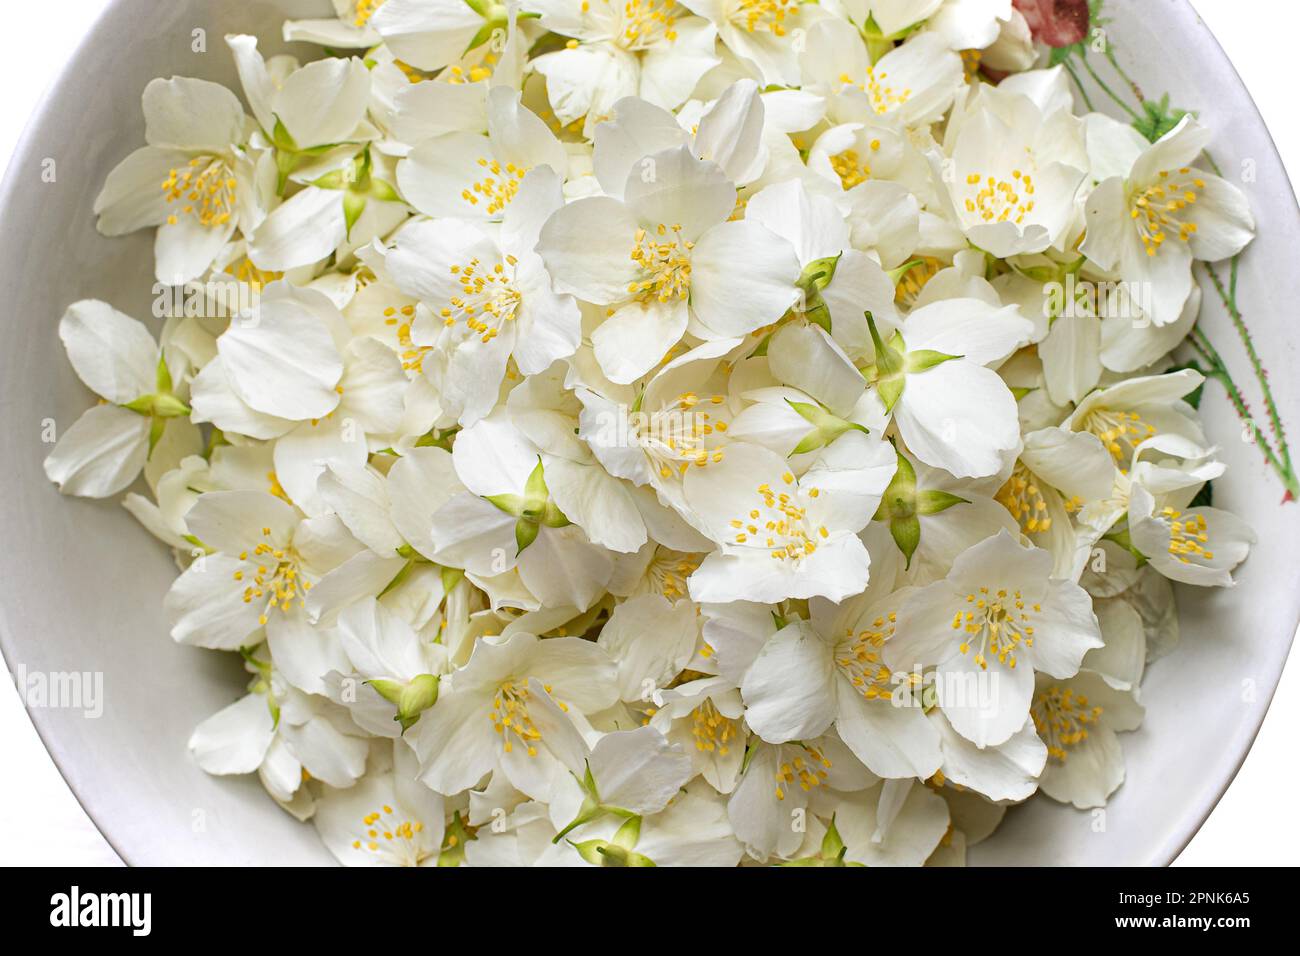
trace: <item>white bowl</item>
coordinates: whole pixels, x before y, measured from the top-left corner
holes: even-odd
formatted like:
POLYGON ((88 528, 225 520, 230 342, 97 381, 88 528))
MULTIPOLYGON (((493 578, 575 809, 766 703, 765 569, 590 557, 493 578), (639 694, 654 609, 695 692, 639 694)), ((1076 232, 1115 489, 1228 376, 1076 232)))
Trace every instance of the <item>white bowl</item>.
MULTIPOLYGON (((329 0, 253 0, 215 4, 205 0, 114 0, 38 111, 16 153, 0 198, 0 280, 7 316, 0 338, 0 406, 7 446, 0 463, 0 644, 11 671, 103 673, 105 706, 98 720, 71 709, 33 708, 32 719, 68 783, 114 848, 131 864, 309 864, 330 862, 312 827, 296 823, 267 797, 254 778, 210 778, 189 759, 185 744, 194 725, 241 694, 245 677, 236 657, 180 646, 169 640, 160 602, 176 571, 169 555, 118 506, 61 497, 43 476, 43 423, 49 418, 66 428, 92 401, 66 361, 55 326, 66 305, 80 298, 99 297, 142 319, 152 314, 151 235, 105 240, 95 231, 91 205, 110 168, 144 141, 139 95, 153 76, 194 75, 238 86, 222 37, 228 32, 255 32, 275 52, 284 16, 331 15, 329 0), (192 53, 193 30, 206 30, 207 53, 192 53), (55 160, 56 183, 41 179, 46 159, 55 160)), ((1275 689, 1300 615, 1300 505, 1281 505, 1282 489, 1214 382, 1201 408, 1231 470, 1215 486, 1216 503, 1241 514, 1261 537, 1234 590, 1179 589, 1183 644, 1150 668, 1142 690, 1148 718, 1140 731, 1123 737, 1129 775, 1102 818, 1039 798, 1011 812, 997 835, 971 852, 973 864, 1166 864, 1176 856, 1213 808, 1246 756, 1275 689)), ((1231 65, 1186 0, 1147 0, 1106 7, 1119 55, 1139 82, 1200 113, 1216 134, 1214 155, 1230 177, 1243 161, 1254 162, 1256 181, 1244 184, 1258 218, 1259 237, 1244 258, 1240 280, 1244 308, 1285 421, 1300 428, 1300 359, 1287 325, 1300 288, 1293 252, 1300 244, 1300 211, 1264 125, 1231 65)), ((1241 346, 1217 298, 1207 289, 1204 325, 1250 394, 1253 382, 1241 346)))

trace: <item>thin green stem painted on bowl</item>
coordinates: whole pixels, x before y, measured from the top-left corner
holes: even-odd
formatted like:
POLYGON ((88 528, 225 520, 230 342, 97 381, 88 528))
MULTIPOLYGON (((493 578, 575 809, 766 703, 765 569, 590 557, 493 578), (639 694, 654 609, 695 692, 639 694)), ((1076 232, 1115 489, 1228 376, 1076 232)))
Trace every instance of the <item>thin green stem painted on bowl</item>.
MULTIPOLYGON (((1185 343, 1194 357, 1186 364, 1219 383, 1244 425, 1243 437, 1256 445, 1285 488, 1284 502, 1300 499, 1300 485, 1287 441, 1284 425, 1265 369, 1245 320, 1238 293, 1241 253, 1228 261, 1226 282, 1219 264, 1199 263, 1219 298, 1241 342, 1264 405, 1268 426, 1268 435, 1258 426, 1245 394, 1222 355, 1198 320, 1185 343)), ((1104 27, 1109 21, 1102 16, 1103 0, 1092 0, 1091 7, 1091 36, 1078 43, 1052 51, 1051 63, 1065 66, 1088 109, 1095 109, 1079 66, 1103 94, 1120 108, 1145 138, 1154 143, 1175 127, 1188 112, 1171 105, 1169 93, 1156 100, 1149 99, 1123 67, 1104 27), (1108 82, 1098 70, 1090 53, 1099 53, 1119 81, 1108 82), (1132 105, 1115 90, 1122 83, 1137 105, 1132 105)), ((1222 177, 1218 164, 1207 153, 1206 158, 1212 169, 1222 177)))

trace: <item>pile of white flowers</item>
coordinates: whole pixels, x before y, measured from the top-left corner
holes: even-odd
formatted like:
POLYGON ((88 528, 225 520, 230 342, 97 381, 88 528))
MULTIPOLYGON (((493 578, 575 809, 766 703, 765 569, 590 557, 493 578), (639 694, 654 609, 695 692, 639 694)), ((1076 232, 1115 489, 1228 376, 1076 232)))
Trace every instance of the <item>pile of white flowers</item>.
POLYGON ((156 227, 156 279, 173 290, 160 336, 101 301, 73 304, 58 327, 77 375, 103 399, 62 435, 45 468, 64 493, 108 498, 146 479, 123 503, 185 568, 164 599, 176 642, 243 655, 249 694, 201 724, 190 743, 196 762, 212 774, 258 773, 269 794, 350 865, 953 864, 1035 791, 1082 808, 1102 806, 1125 776, 1118 734, 1140 725, 1143 667, 1178 639, 1170 583, 1227 586, 1254 537, 1234 516, 1193 502, 1222 469, 1189 401, 1203 378, 1170 358, 1199 313, 1192 261, 1228 258, 1250 242, 1255 224, 1240 190, 1197 165, 1209 135, 1190 115, 1156 143, 1102 114, 1078 115, 1065 71, 1047 67, 1011 0, 338 0, 338 20, 286 23, 285 38, 323 44, 332 55, 312 62, 262 55, 253 36, 228 36, 244 95, 196 78, 157 79, 143 92, 147 143, 113 170, 94 209, 107 236, 156 227))

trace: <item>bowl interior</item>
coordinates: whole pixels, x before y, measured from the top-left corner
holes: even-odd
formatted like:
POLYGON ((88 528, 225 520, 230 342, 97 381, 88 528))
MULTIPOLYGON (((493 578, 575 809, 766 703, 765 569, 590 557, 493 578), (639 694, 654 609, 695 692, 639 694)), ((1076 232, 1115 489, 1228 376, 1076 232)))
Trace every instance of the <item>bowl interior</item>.
MULTIPOLYGON (((46 422, 67 428, 93 401, 66 361, 55 326, 66 305, 80 298, 100 298, 156 327, 149 234, 108 241, 96 233, 91 207, 109 169, 144 141, 139 93, 153 76, 192 75, 238 86, 223 35, 233 32, 257 33, 268 52, 281 51, 280 24, 285 16, 333 15, 329 0, 247 0, 235 5, 200 0, 115 0, 34 118, 0 194, 0 287, 9 313, 0 340, 0 404, 11 438, 1 459, 0 644, 11 672, 103 674, 104 708, 96 719, 75 709, 33 708, 33 721, 75 793, 122 857, 132 864, 310 864, 330 861, 311 827, 296 823, 268 798, 254 778, 210 778, 190 761, 185 744, 195 724, 242 694, 244 675, 235 657, 181 646, 169 640, 160 600, 177 572, 169 555, 121 507, 61 497, 43 476, 46 422), (55 182, 43 181, 46 160, 54 160, 55 182)), ((1231 470, 1215 487, 1216 504, 1239 513, 1259 531, 1260 542, 1232 590, 1180 589, 1182 646, 1150 668, 1142 690, 1148 718, 1140 731, 1123 737, 1129 778, 1103 813, 1082 813, 1039 798, 1012 811, 994 838, 972 850, 971 863, 1128 865, 1170 862, 1206 817, 1243 760, 1276 686, 1300 612, 1295 576, 1300 507, 1280 504, 1282 491, 1215 383, 1210 383, 1201 410, 1231 470)), ((1269 135, 1229 62, 1185 0, 1151 0, 1107 8, 1118 55, 1150 95, 1169 91, 1177 105, 1198 111, 1215 132, 1215 159, 1249 193, 1260 235, 1243 260, 1240 284, 1246 317, 1286 422, 1300 422, 1297 346, 1282 322, 1286 307, 1300 298, 1300 279, 1289 255, 1300 240, 1300 212, 1269 135)), ((1235 331, 1211 289, 1207 290, 1204 326, 1250 393, 1251 376, 1235 331)))

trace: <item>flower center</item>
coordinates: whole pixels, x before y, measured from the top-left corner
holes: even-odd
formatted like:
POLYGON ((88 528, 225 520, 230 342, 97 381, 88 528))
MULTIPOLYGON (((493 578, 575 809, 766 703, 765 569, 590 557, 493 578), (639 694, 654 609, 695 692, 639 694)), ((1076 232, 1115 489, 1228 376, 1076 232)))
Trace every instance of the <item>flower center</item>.
POLYGON ((255 266, 249 258, 245 255, 233 272, 234 277, 254 291, 259 291, 268 285, 283 278, 283 272, 270 271, 262 270, 255 266))
POLYGON ((800 0, 740 0, 730 17, 731 21, 749 32, 768 32, 778 37, 785 36, 786 30, 784 23, 787 17, 797 12, 800 0))
POLYGON ((1157 434, 1156 428, 1143 422, 1138 412, 1128 412, 1105 409, 1098 409, 1086 417, 1084 429, 1098 437, 1117 462, 1123 464, 1129 459, 1138 444, 1157 434))
POLYGON ((892 671, 882 663, 881 650, 885 642, 895 633, 896 613, 875 618, 868 627, 856 633, 850 628, 836 650, 836 662, 858 692, 868 700, 888 700, 893 696, 892 671))
POLYGON ((1017 662, 1015 654, 1020 645, 1032 648, 1035 630, 1031 623, 1033 614, 1041 613, 1041 604, 1034 604, 1027 610, 1020 590, 1009 594, 1005 589, 992 593, 988 587, 981 587, 977 593, 973 592, 966 596, 967 610, 956 612, 952 622, 952 630, 964 630, 967 636, 958 648, 964 656, 974 650, 974 662, 982 669, 987 669, 989 656, 995 658, 1002 664, 1014 669, 1017 662))
POLYGON ((497 160, 480 157, 476 164, 487 173, 461 193, 461 198, 472 206, 478 206, 481 200, 486 204, 486 211, 490 216, 500 212, 513 200, 528 169, 508 162, 504 167, 497 160))
POLYGON ((685 300, 689 295, 691 271, 690 253, 695 244, 681 237, 681 225, 667 226, 661 223, 655 227, 653 236, 643 228, 638 229, 630 258, 642 269, 643 277, 629 284, 627 292, 645 304, 653 300, 665 303, 672 299, 685 300))
POLYGON ((1103 711, 1100 706, 1089 707, 1086 696, 1075 693, 1072 689, 1051 686, 1037 696, 1031 708, 1031 715, 1039 736, 1044 740, 1050 756, 1060 761, 1066 761, 1068 749, 1086 740, 1089 734, 1088 726, 1096 724, 1103 711))
POLYGON ((895 296, 896 302, 911 308, 928 282, 944 268, 944 263, 937 258, 926 256, 920 256, 920 265, 909 269, 902 276, 898 283, 895 296))
MULTIPOLYGON (((794 486, 794 475, 788 472, 783 477, 784 483, 794 487, 794 494, 775 491, 766 482, 755 489, 761 504, 729 522, 735 533, 732 543, 738 546, 764 548, 777 560, 797 562, 816 552, 818 546, 813 534, 824 539, 829 536, 828 528, 820 526, 810 535, 805 509, 800 503, 802 499, 799 489, 794 486)), ((819 489, 811 488, 806 494, 813 499, 819 495, 819 489)))
POLYGON ((1205 548, 1209 542, 1207 521, 1203 515, 1188 515, 1184 517, 1182 513, 1166 506, 1159 515, 1169 526, 1171 538, 1167 553, 1186 565, 1192 563, 1192 557, 1209 561, 1214 559, 1214 552, 1205 548))
POLYGON ((451 298, 449 305, 439 311, 446 327, 453 327, 458 319, 463 319, 467 328, 478 335, 485 345, 498 336, 503 325, 515 321, 522 298, 513 283, 513 269, 518 260, 513 256, 507 256, 506 261, 497 263, 489 269, 483 268, 479 259, 475 258, 465 265, 454 265, 449 268, 461 285, 461 295, 451 298))
POLYGON ((667 549, 660 548, 648 566, 646 574, 652 588, 672 603, 686 596, 688 592, 686 579, 697 570, 701 562, 701 557, 667 549))
POLYGON ((720 713, 711 699, 707 699, 692 712, 693 727, 692 732, 697 750, 725 756, 729 753, 731 744, 737 735, 736 722, 720 713))
MULTIPOLYGON (((283 612, 288 612, 296 599, 300 607, 305 605, 306 593, 311 590, 312 583, 303 577, 298 556, 292 548, 280 548, 268 541, 261 541, 250 551, 242 551, 239 556, 240 563, 249 565, 248 570, 242 567, 233 572, 233 580, 244 584, 243 601, 247 604, 265 600, 264 610, 259 619, 259 625, 266 625, 270 611, 277 607, 283 612)), ((270 538, 270 528, 262 528, 262 537, 270 538)))
POLYGON ((359 28, 365 27, 378 8, 384 3, 384 0, 356 0, 355 5, 355 10, 354 25, 359 28))
POLYGON ((995 497, 998 502, 1004 505, 1026 533, 1044 533, 1051 529, 1052 520, 1048 515, 1048 506, 1035 477, 1023 464, 1017 463, 1010 478, 995 497))
MULTIPOLYGON (((674 0, 599 0, 609 8, 617 23, 613 41, 621 47, 630 51, 644 50, 661 40, 672 42, 677 38, 675 22, 680 13, 674 0)), ((590 8, 590 3, 583 0, 582 9, 585 14, 590 8)))
MULTIPOLYGON (((696 394, 688 392, 678 396, 674 401, 648 416, 640 416, 636 423, 637 436, 646 454, 658 467, 660 477, 667 479, 685 472, 691 464, 702 467, 723 461, 724 451, 719 446, 728 428, 726 421, 707 411, 696 410, 702 401, 696 394)), ((726 400, 720 394, 707 399, 709 406, 720 406, 726 400)))
MULTIPOLYGON (((531 720, 528 707, 531 695, 526 681, 507 680, 499 686, 493 700, 490 718, 497 733, 502 736, 504 754, 513 752, 515 740, 525 747, 528 757, 537 756, 536 742, 542 739, 542 735, 531 720)), ((555 702, 567 712, 567 706, 559 701, 555 702)), ((551 688, 548 684, 545 689, 550 694, 551 688)))
MULTIPOLYGON (((161 187, 168 205, 180 203, 180 212, 185 215, 193 215, 204 227, 220 227, 228 223, 234 213, 237 189, 237 182, 225 160, 214 156, 199 156, 190 160, 188 166, 170 170, 161 187)), ((180 218, 173 212, 167 219, 168 224, 176 225, 180 218)))
POLYGON ((986 223, 1014 222, 1017 226, 1023 224, 1025 217, 1035 209, 1034 193, 1036 189, 1032 176, 1017 169, 1013 171, 1011 181, 977 172, 967 175, 967 196, 964 203, 967 212, 978 216, 986 223))
POLYGON ((1131 200, 1130 214, 1148 256, 1155 257, 1171 231, 1176 233, 1181 241, 1188 242, 1198 229, 1197 223, 1186 220, 1185 209, 1198 201, 1200 191, 1206 187, 1205 181, 1199 178, 1183 179, 1195 173, 1191 168, 1183 167, 1174 174, 1169 171, 1161 171, 1157 182, 1134 194, 1131 200))
MULTIPOLYGON (((830 157, 831 166, 840 180, 844 190, 848 190, 859 184, 868 180, 871 176, 871 166, 861 158, 857 150, 850 148, 830 157)), ((871 141, 868 148, 873 152, 879 151, 881 145, 879 139, 871 141)))
POLYGON ((839 79, 840 83, 860 89, 867 95, 870 105, 876 114, 883 115, 905 104, 911 97, 913 93, 911 88, 898 89, 888 83, 889 72, 876 73, 875 68, 869 68, 864 82, 855 82, 848 73, 840 74, 839 79))
POLYGON ((395 327, 398 343, 401 349, 400 356, 404 369, 421 373, 423 359, 432 346, 415 346, 411 336, 412 321, 416 311, 414 306, 408 304, 400 307, 392 306, 386 307, 383 312, 385 325, 395 327))
POLYGON ((399 819, 390 805, 385 805, 361 818, 360 837, 352 842, 353 849, 364 849, 378 855, 394 865, 405 866, 417 866, 438 853, 437 848, 430 849, 421 846, 418 837, 425 829, 423 822, 399 819))
POLYGON ((801 790, 808 792, 825 783, 832 764, 817 748, 799 744, 808 756, 796 756, 792 761, 781 763, 775 775, 777 800, 784 800, 790 785, 797 783, 801 790))

